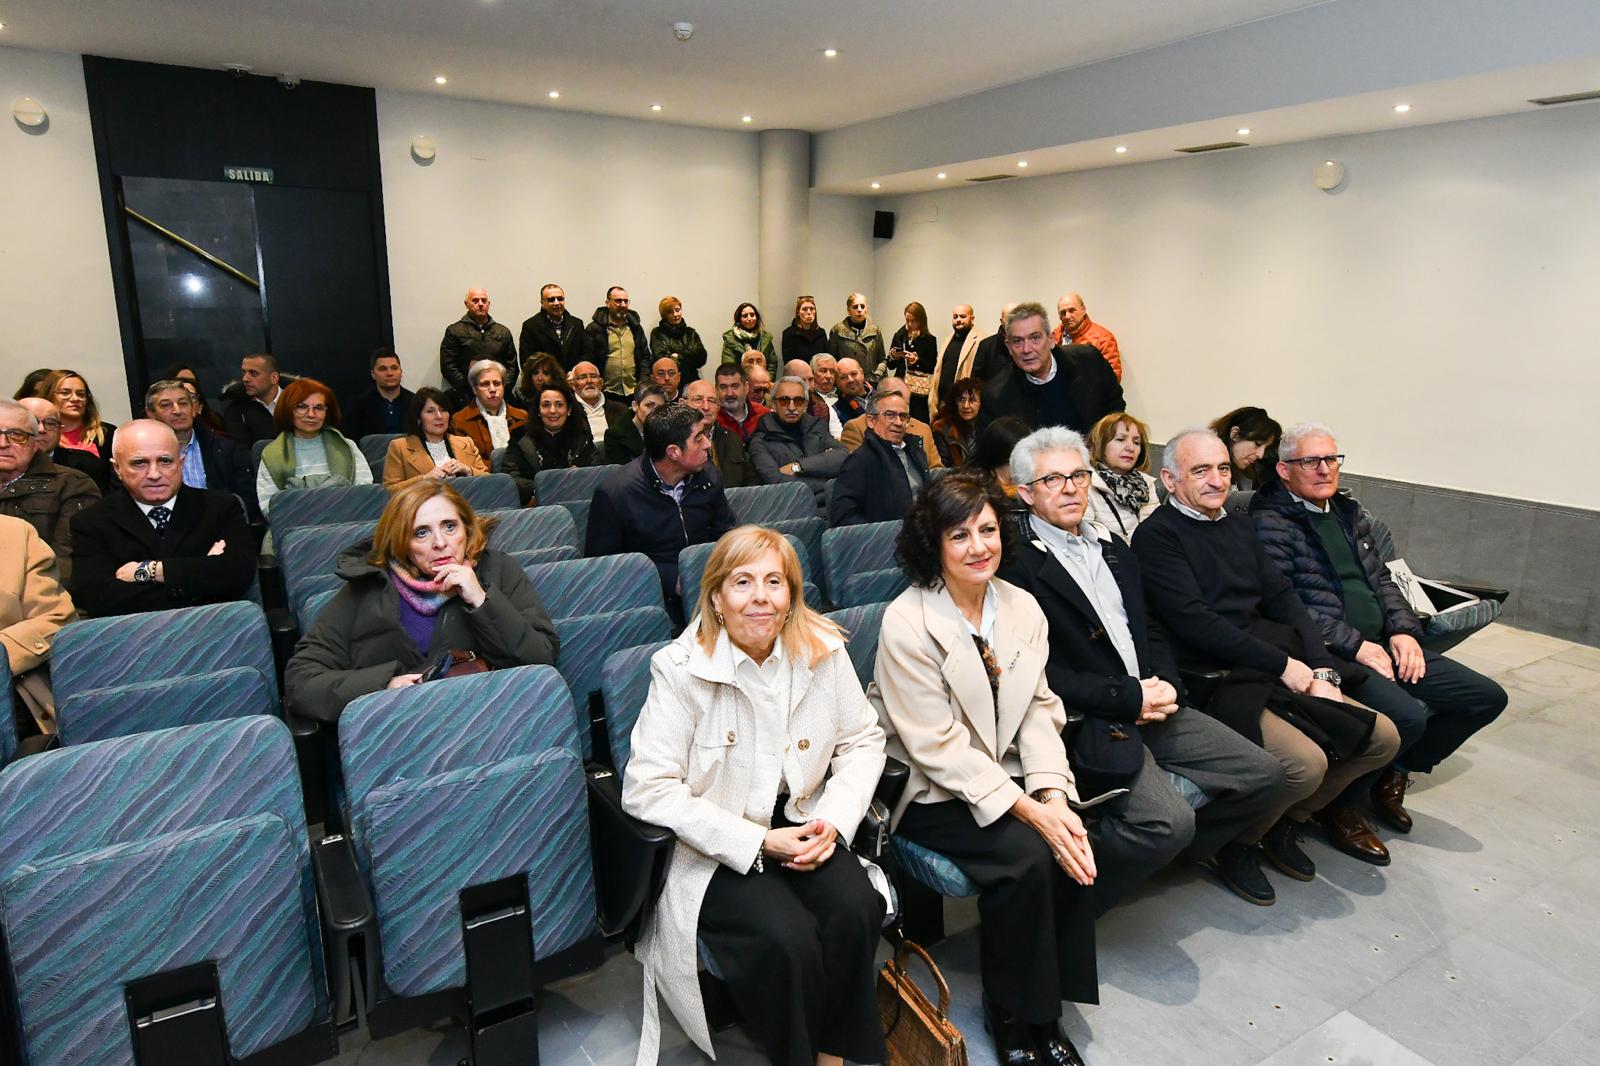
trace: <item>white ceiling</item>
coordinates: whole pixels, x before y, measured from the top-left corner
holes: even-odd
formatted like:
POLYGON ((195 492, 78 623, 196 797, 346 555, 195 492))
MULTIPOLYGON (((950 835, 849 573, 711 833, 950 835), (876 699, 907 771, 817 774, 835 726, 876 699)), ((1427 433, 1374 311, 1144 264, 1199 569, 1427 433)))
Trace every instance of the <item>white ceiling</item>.
POLYGON ((242 63, 263 74, 291 73, 309 79, 734 129, 793 128, 821 131, 1161 45, 1331 0, 681 0, 266 0, 0 0, 0 44, 200 67, 242 63), (671 26, 681 19, 696 25, 690 42, 676 41, 671 26), (837 59, 822 56, 828 46, 840 50, 837 59))

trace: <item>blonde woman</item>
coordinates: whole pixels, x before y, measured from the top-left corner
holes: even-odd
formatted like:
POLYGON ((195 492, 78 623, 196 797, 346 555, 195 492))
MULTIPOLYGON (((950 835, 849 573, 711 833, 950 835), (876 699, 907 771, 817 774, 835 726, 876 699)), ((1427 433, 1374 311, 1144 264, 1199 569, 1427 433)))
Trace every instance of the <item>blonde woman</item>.
POLYGON ((102 421, 97 405, 84 377, 74 370, 60 369, 51 373, 45 382, 42 395, 56 406, 60 414, 61 428, 59 446, 87 452, 105 461, 110 460, 116 425, 102 421))
POLYGON ((1129 542, 1138 524, 1152 513, 1159 504, 1155 480, 1149 473, 1148 441, 1150 432, 1143 422, 1126 412, 1114 412, 1099 420, 1090 430, 1087 441, 1093 463, 1093 476, 1084 517, 1129 542))
POLYGON ((884 737, 848 659, 841 629, 803 604, 800 561, 784 537, 760 526, 741 526, 723 535, 711 553, 702 581, 697 615, 679 639, 654 655, 650 693, 633 732, 623 785, 623 805, 636 818, 671 829, 678 839, 659 901, 639 940, 638 956, 645 969, 645 1008, 638 1063, 655 1063, 659 1041, 657 989, 686 1033, 706 1054, 713 1054, 697 978, 697 940, 705 946, 745 1020, 774 1064, 798 1066, 885 1061, 887 1055, 875 1006, 873 956, 886 907, 863 867, 847 850, 884 766, 884 737))

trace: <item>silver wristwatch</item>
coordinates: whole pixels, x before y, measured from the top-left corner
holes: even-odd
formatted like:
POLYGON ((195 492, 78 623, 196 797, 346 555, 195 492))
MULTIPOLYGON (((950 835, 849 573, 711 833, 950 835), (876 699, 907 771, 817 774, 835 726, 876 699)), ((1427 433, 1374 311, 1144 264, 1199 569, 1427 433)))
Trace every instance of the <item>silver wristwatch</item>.
POLYGON ((1336 670, 1329 668, 1319 668, 1312 671, 1312 675, 1314 679, 1324 681, 1338 687, 1342 685, 1342 677, 1336 670))
POLYGON ((133 574, 133 580, 138 583, 148 583, 155 581, 156 571, 156 562, 149 560, 140 562, 133 574))

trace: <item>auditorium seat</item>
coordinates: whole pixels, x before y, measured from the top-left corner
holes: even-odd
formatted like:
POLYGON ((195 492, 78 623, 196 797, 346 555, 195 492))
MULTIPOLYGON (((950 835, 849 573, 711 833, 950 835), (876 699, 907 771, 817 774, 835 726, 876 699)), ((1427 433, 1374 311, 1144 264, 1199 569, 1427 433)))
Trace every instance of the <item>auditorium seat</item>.
POLYGON ((358 445, 369 465, 375 483, 382 484, 388 446, 391 441, 406 436, 401 433, 380 433, 366 435, 360 438, 358 445))
POLYGON ((484 515, 495 519, 495 524, 489 535, 489 547, 510 553, 549 548, 563 545, 572 547, 576 554, 581 554, 582 545, 569 512, 560 507, 520 508, 496 511, 484 515))
MULTIPOLYGON (((687 546, 679 552, 679 583, 686 616, 692 618, 700 592, 701 579, 715 543, 705 543, 687 546)), ((822 610, 823 598, 814 581, 812 564, 805 546, 796 536, 786 537, 796 551, 802 567, 803 592, 807 605, 814 610, 822 610)))
POLYGON ((585 538, 587 517, 595 490, 617 468, 614 464, 596 467, 544 470, 535 475, 535 498, 539 506, 558 505, 567 510, 573 519, 580 550, 585 538))
MULTIPOLYGON (((1443 583, 1477 598, 1476 603, 1445 613, 1423 617, 1424 633, 1421 645, 1437 654, 1443 654, 1497 619, 1509 594, 1506 590, 1448 581, 1443 583)), ((1383 520, 1369 512, 1376 551, 1385 563, 1393 562, 1398 556, 1391 531, 1383 520)))
POLYGON ((847 649, 859 680, 864 690, 871 682, 873 677, 877 644, 888 602, 880 602, 843 608, 829 613, 827 617, 842 627, 846 633, 847 649))
MULTIPOLYGON (((331 1024, 313 875, 291 739, 281 721, 257 716, 82 744, 23 759, 0 774, 0 809, 28 814, 0 821, 0 918, 22 1062, 216 1066, 272 1049, 275 1062, 315 1062, 338 1053, 331 1024)), ((0 1059, 20 1061, 10 1046, 0 1059)))
POLYGON ((452 478, 449 484, 478 512, 519 508, 521 501, 515 483, 509 474, 492 473, 487 475, 471 477, 452 478))
POLYGON ((57 723, 59 744, 66 746, 156 730, 257 715, 276 715, 276 694, 269 686, 269 678, 253 667, 233 667, 217 670, 76 691, 57 702, 57 723))
POLYGON ((796 481, 783 483, 726 488, 726 495, 731 509, 740 523, 766 525, 776 520, 814 518, 818 516, 813 491, 803 483, 796 481))
MULTIPOLYGON (((374 1038, 466 1010, 475 1061, 507 1062, 509 1050, 532 1062, 537 1042, 536 992, 546 982, 600 965, 585 778, 568 690, 555 669, 535 665, 454 678, 411 688, 378 692, 353 700, 340 718, 339 751, 349 810, 349 840, 318 849, 325 892, 335 868, 356 874, 369 891, 377 927, 335 945, 333 985, 363 988, 374 1038), (377 961, 377 972, 362 972, 367 959, 377 961), (357 942, 375 934, 378 948, 357 942)), ((361 905, 341 899, 340 908, 359 914, 361 905)))
POLYGON ((365 522, 370 526, 375 525, 391 495, 381 484, 366 485, 331 485, 312 488, 288 488, 274 495, 271 501, 269 525, 276 543, 291 530, 304 526, 333 524, 347 522, 365 522))
POLYGON ((842 608, 868 603, 891 601, 910 584, 895 559, 895 547, 901 524, 900 520, 828 529, 822 536, 821 553, 827 594, 831 602, 842 608))

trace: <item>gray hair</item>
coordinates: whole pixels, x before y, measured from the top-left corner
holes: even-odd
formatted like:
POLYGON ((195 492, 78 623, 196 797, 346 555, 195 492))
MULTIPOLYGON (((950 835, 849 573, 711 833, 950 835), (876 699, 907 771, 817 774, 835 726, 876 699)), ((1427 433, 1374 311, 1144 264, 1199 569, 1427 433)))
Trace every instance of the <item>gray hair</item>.
POLYGON ((506 374, 505 369, 498 361, 491 359, 479 359, 470 364, 467 373, 469 385, 476 387, 478 378, 481 374, 490 369, 496 369, 501 371, 503 385, 506 374))
POLYGON ((827 359, 837 365, 838 360, 830 352, 821 352, 812 357, 810 364, 814 370, 819 369, 819 365, 822 360, 827 359))
POLYGON ((1177 456, 1182 443, 1191 438, 1211 438, 1226 446, 1221 437, 1208 427, 1201 426, 1184 429, 1171 437, 1163 447, 1162 468, 1178 480, 1184 476, 1178 464, 1177 456))
POLYGON ((147 411, 152 409, 155 400, 164 391, 182 390, 187 396, 189 391, 188 386, 182 379, 165 379, 152 383, 147 389, 144 396, 144 404, 147 411))
POLYGON ((798 385, 801 389, 804 395, 809 395, 810 390, 810 386, 805 379, 797 375, 784 375, 774 383, 772 391, 775 394, 778 387, 784 384, 789 383, 798 385))
POLYGON ((29 432, 37 435, 40 429, 37 417, 22 404, 12 399, 0 397, 0 413, 14 416, 20 413, 23 421, 29 432))
POLYGON ((1088 447, 1081 435, 1075 431, 1059 426, 1048 426, 1033 432, 1018 442, 1012 450, 1009 463, 1012 481, 1020 485, 1035 480, 1038 457, 1043 453, 1051 451, 1076 451, 1082 459, 1084 468, 1092 470, 1092 461, 1088 447))
POLYGON ((1040 318, 1047 329, 1051 320, 1049 314, 1041 304, 1032 301, 1017 303, 1010 311, 1003 316, 1002 334, 1009 335, 1009 330, 1012 324, 1029 318, 1036 317, 1040 318))
POLYGON ((883 399, 890 396, 910 400, 901 391, 889 383, 894 379, 886 379, 873 390, 866 403, 866 415, 873 416, 879 415, 879 408, 883 399))
POLYGON ((1279 459, 1290 459, 1299 457, 1301 443, 1306 439, 1313 436, 1325 436, 1336 442, 1337 436, 1333 429, 1323 422, 1315 421, 1305 421, 1292 426, 1283 432, 1278 449, 1279 459))

